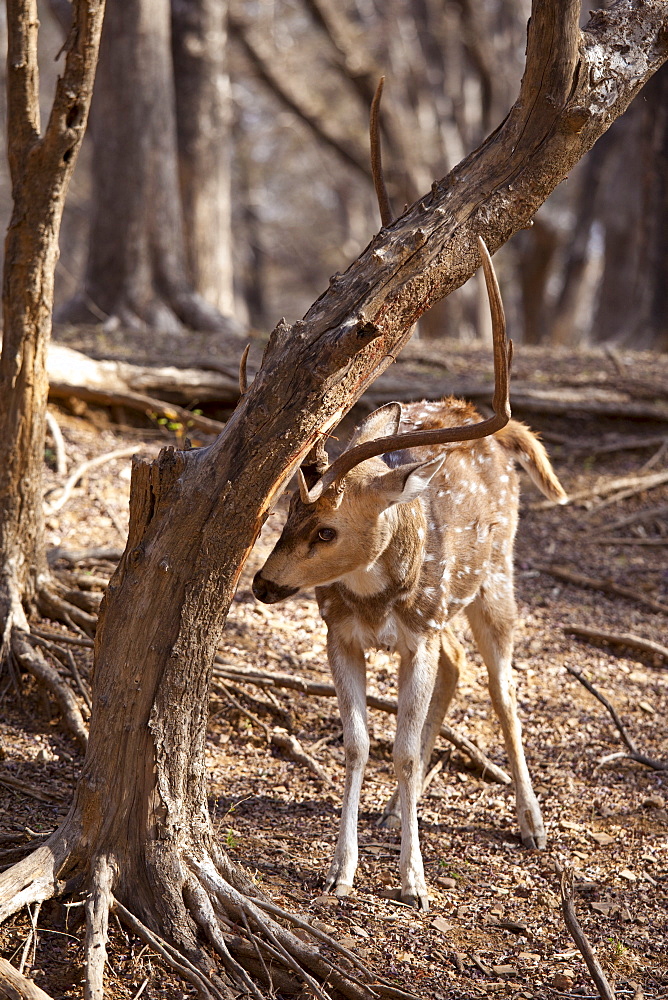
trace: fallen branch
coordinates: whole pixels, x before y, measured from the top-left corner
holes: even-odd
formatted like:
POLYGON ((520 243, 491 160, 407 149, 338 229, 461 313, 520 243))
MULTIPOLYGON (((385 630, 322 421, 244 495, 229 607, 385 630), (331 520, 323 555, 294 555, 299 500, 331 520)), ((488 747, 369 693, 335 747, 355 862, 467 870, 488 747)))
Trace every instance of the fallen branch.
MULTIPOLYGON (((242 681, 261 687, 280 687, 299 691, 305 695, 333 698, 337 697, 334 685, 297 678, 290 675, 256 671, 237 667, 220 656, 216 656, 213 674, 216 679, 242 681)), ((457 732, 447 724, 443 723, 440 730, 441 735, 472 760, 485 776, 505 785, 511 784, 511 780, 505 771, 496 765, 468 739, 457 732)), ((367 694, 367 707, 390 714, 397 715, 397 705, 394 701, 367 694)))
MULTIPOLYGON (((567 502, 571 504, 581 501, 594 501, 601 497, 608 497, 608 499, 595 504, 590 505, 584 516, 588 517, 612 504, 631 497, 648 490, 654 489, 668 482, 668 471, 664 471, 644 476, 629 476, 598 483, 594 486, 582 490, 569 493, 567 502)), ((531 504, 531 509, 537 510, 550 508, 554 505, 552 501, 542 500, 531 504)))
POLYGON ((4 1000, 52 1000, 52 998, 39 987, 20 973, 5 959, 0 956, 0 997, 4 1000))
POLYGON ((605 526, 586 533, 588 536, 597 535, 604 533, 608 534, 620 528, 625 527, 653 519, 662 520, 668 517, 668 504, 652 508, 639 510, 634 513, 607 524, 605 526))
POLYGON ((50 504, 45 513, 50 515, 61 509, 69 499, 75 486, 84 475, 91 470, 116 459, 131 457, 137 451, 137 447, 133 446, 117 449, 83 462, 78 467, 70 476, 64 485, 62 494, 57 500, 50 504))
POLYGON ((560 887, 562 910, 566 926, 575 944, 582 956, 602 1000, 615 1000, 615 994, 607 979, 603 970, 595 955, 591 946, 576 917, 573 899, 573 869, 565 869, 560 871, 560 887))
POLYGON ((64 797, 55 793, 44 790, 21 780, 3 770, 0 773, 0 784, 40 801, 49 803, 66 801, 64 797))
POLYGON ((15 629, 12 635, 12 651, 22 668, 30 673, 49 690, 57 702, 64 722, 83 748, 87 746, 88 732, 76 700, 70 688, 62 681, 57 672, 45 659, 40 650, 30 645, 30 636, 15 629))
POLYGON ((577 586, 623 597, 661 613, 668 614, 668 606, 651 598, 639 594, 636 590, 618 585, 612 581, 596 578, 592 578, 562 566, 558 566, 550 564, 534 563, 532 567, 567 583, 577 586))
POLYGON ((94 405, 104 407, 119 406, 142 413, 152 419, 165 419, 181 425, 184 431, 195 430, 211 435, 218 435, 223 429, 224 423, 193 412, 177 405, 168 403, 139 393, 129 392, 116 392, 62 383, 51 382, 49 388, 49 397, 57 399, 79 398, 94 405))
POLYGON ((578 539, 578 545, 604 545, 635 546, 660 547, 668 545, 668 537, 654 537, 650 538, 632 537, 599 536, 591 538, 578 539))
POLYGON ((306 767, 311 771, 324 783, 330 787, 334 787, 334 783, 330 777, 314 758, 306 752, 295 736, 280 728, 275 728, 271 735, 271 744, 288 755, 293 761, 306 767))
POLYGON ((59 476, 64 476, 67 471, 67 467, 65 443, 62 433, 55 417, 51 411, 47 407, 46 416, 46 421, 49 434, 50 433, 54 447, 56 471, 59 476))
POLYGON ((668 770, 668 761, 658 761, 639 752, 627 732, 614 706, 580 672, 566 665, 567 672, 577 679, 589 692, 601 702, 608 711, 624 743, 628 750, 628 754, 623 755, 615 755, 616 760, 623 756, 654 770, 663 771, 668 770))
POLYGON ((581 625, 571 625, 562 627, 565 633, 589 639, 593 639, 642 651, 661 658, 668 662, 668 647, 647 639, 628 633, 617 633, 605 631, 581 625))

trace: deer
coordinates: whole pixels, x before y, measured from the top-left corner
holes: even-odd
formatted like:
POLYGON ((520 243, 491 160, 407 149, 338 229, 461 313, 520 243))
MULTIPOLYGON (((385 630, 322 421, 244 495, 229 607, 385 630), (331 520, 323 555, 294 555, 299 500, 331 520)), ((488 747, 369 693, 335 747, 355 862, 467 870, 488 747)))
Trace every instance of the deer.
MULTIPOLYGON (((519 504, 518 462, 546 498, 561 504, 567 499, 542 443, 528 427, 510 417, 509 384, 512 342, 507 341, 503 306, 491 259, 482 238, 478 238, 491 314, 495 381, 491 417, 483 420, 471 403, 456 398, 381 406, 360 422, 344 451, 331 464, 323 447, 313 449, 298 471, 298 488, 292 496, 281 536, 251 584, 256 599, 270 605, 312 588, 327 629, 327 653, 342 722, 345 757, 345 776, 338 838, 324 887, 339 897, 351 893, 358 860, 358 817, 361 788, 370 746, 366 712, 366 651, 377 648, 399 654, 397 721, 393 757, 398 788, 383 811, 383 825, 401 826, 400 901, 428 911, 429 898, 419 840, 417 805, 440 727, 454 695, 466 654, 450 623, 463 612, 485 665, 492 704, 500 722, 515 789, 520 840, 529 849, 546 847, 545 828, 525 758, 512 678, 513 632, 517 614, 513 586, 513 551, 519 504)), ((383 183, 376 154, 374 172, 377 194, 383 183)), ((374 161, 374 109, 372 105, 372 165, 374 161)), ((384 225, 388 214, 378 193, 384 225)))

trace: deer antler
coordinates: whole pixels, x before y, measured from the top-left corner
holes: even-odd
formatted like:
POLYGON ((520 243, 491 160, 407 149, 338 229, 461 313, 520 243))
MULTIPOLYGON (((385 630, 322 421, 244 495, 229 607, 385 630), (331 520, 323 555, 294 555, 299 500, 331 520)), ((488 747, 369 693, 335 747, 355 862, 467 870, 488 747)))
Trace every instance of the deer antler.
POLYGON ((379 112, 385 77, 381 76, 371 104, 370 115, 370 154, 372 175, 381 218, 382 227, 389 226, 394 220, 393 214, 384 178, 381 148, 379 121, 379 112))
POLYGON ((389 452, 418 447, 478 439, 492 434, 503 428, 510 418, 509 390, 512 355, 512 341, 507 341, 504 310, 493 265, 484 240, 478 235, 478 244, 481 255, 492 320, 492 329, 495 383, 492 406, 495 415, 478 423, 447 428, 420 430, 388 436, 365 442, 345 452, 329 466, 320 478, 309 491, 302 473, 299 480, 302 503, 313 504, 332 484, 338 484, 349 471, 363 461, 389 452))

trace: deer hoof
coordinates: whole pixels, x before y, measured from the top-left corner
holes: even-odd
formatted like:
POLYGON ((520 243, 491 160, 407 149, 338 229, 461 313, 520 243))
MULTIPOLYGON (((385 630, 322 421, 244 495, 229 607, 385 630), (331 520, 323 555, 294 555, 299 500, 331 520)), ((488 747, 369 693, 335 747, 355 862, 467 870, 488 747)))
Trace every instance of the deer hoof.
POLYGON ((382 829, 397 831, 401 830, 401 815, 391 812, 381 816, 377 823, 377 826, 382 829))
POLYGON ((411 894, 402 894, 400 897, 401 902, 423 912, 427 912, 429 909, 429 898, 426 893, 417 895, 411 894))
POLYGON ((344 883, 338 883, 333 887, 332 892, 336 897, 345 897, 351 894, 352 890, 352 886, 344 883))
POLYGON ((546 838, 545 834, 530 834, 522 836, 521 840, 524 848, 531 850, 543 850, 546 846, 546 838))

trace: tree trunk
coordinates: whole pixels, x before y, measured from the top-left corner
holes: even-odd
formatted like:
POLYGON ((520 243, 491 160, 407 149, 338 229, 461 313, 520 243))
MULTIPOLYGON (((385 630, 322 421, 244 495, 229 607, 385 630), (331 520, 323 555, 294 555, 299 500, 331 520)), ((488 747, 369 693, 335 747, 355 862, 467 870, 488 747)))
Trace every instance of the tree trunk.
POLYGON ((57 312, 59 320, 98 322, 101 315, 135 329, 181 330, 184 324, 195 329, 228 332, 237 326, 195 292, 188 276, 179 181, 175 92, 171 40, 170 0, 127 0, 109 6, 102 37, 98 75, 91 117, 93 144, 92 174, 93 184, 91 229, 84 292, 57 312))
POLYGON ((4 326, 0 371, 0 659, 4 663, 11 647, 14 628, 26 629, 24 608, 32 605, 46 591, 48 575, 43 538, 42 475, 48 383, 45 360, 50 337, 55 265, 58 257, 58 237, 65 196, 85 130, 92 88, 105 0, 75 4, 74 13, 76 28, 69 41, 65 69, 58 83, 47 131, 41 136, 36 48, 38 26, 36 0, 7 0, 9 51, 7 66, 9 157, 12 180, 13 211, 6 238, 3 278, 3 314, 4 326))
POLYGON ((230 83, 227 71, 227 0, 171 0, 172 22, 172 46, 176 99, 176 114, 180 185, 185 225, 187 263, 194 290, 223 313, 229 315, 234 313, 231 219, 231 114, 230 83))
POLYGON ((246 956, 249 948, 229 933, 230 919, 240 928, 244 917, 273 965, 297 962, 312 989, 314 979, 350 997, 369 996, 364 985, 336 969, 317 951, 262 915, 268 904, 258 890, 233 870, 214 838, 206 807, 204 748, 207 696, 213 656, 244 561, 274 500, 306 453, 331 430, 406 342, 415 321, 427 307, 469 277, 477 264, 475 233, 480 233, 495 248, 526 223, 539 205, 666 56, 668 12, 662 0, 647 0, 641 13, 632 0, 598 16, 581 36, 578 27, 579 1, 564 5, 536 0, 530 27, 526 71, 519 100, 503 126, 395 224, 383 230, 294 326, 281 322, 271 335, 258 375, 212 447, 184 453, 166 449, 155 464, 134 463, 129 543, 104 599, 96 642, 91 736, 81 778, 68 819, 40 850, 0 876, 0 918, 33 901, 58 893, 66 879, 87 893, 87 996, 101 996, 108 912, 112 907, 134 928, 140 926, 126 907, 138 910, 147 941, 159 926, 189 959, 188 973, 210 983, 210 961, 201 954, 197 930, 209 940, 237 989, 249 987, 246 975, 229 953, 246 956), (613 64, 617 91, 611 101, 607 83, 613 64))

